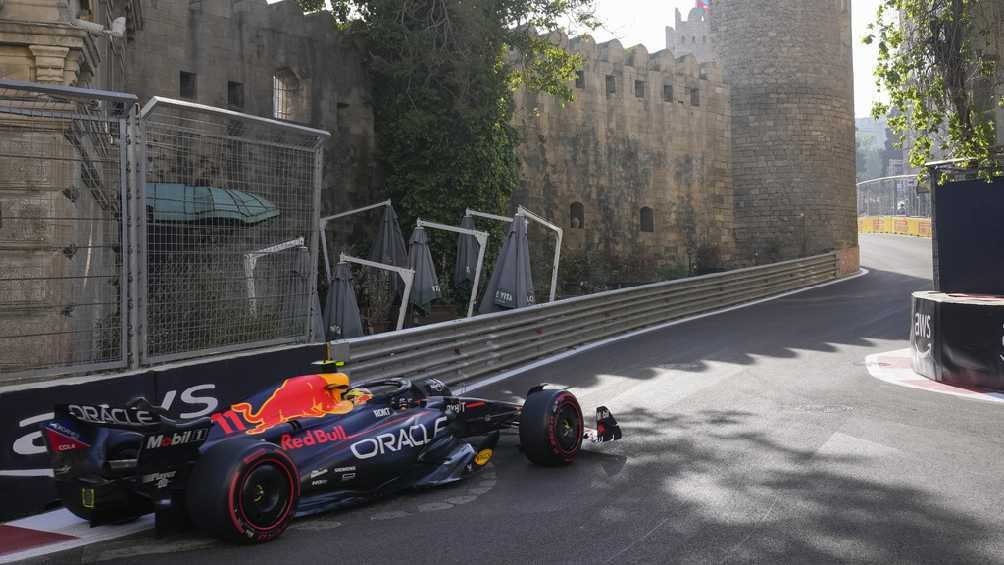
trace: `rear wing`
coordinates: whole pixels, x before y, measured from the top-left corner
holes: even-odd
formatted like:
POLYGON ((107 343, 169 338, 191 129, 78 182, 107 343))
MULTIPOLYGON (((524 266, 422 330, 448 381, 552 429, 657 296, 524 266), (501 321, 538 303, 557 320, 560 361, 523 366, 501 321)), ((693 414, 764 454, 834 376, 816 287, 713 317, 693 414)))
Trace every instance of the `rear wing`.
POLYGON ((211 418, 202 418, 190 421, 180 421, 166 416, 163 409, 151 405, 143 398, 123 406, 72 404, 57 405, 54 410, 55 419, 41 424, 42 434, 55 468, 76 467, 107 476, 125 473, 153 471, 191 461, 198 457, 200 447, 208 438, 213 425, 211 418), (130 443, 126 458, 108 453, 106 449, 91 449, 109 442, 110 429, 128 433, 118 435, 118 444, 130 443), (86 460, 89 464, 81 466, 86 460))

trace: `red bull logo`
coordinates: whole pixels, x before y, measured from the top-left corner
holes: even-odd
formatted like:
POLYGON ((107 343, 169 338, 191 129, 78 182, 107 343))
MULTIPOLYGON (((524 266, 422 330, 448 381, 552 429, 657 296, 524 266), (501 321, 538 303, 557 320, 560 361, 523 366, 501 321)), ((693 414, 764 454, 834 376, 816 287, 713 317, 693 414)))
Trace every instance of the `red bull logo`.
POLYGON ((353 402, 342 399, 341 394, 349 385, 348 375, 341 373, 302 376, 286 379, 256 410, 248 403, 239 403, 231 406, 232 411, 241 415, 245 421, 256 427, 247 430, 247 434, 259 434, 288 421, 301 418, 315 418, 335 414, 344 414, 350 412, 354 406, 353 402))

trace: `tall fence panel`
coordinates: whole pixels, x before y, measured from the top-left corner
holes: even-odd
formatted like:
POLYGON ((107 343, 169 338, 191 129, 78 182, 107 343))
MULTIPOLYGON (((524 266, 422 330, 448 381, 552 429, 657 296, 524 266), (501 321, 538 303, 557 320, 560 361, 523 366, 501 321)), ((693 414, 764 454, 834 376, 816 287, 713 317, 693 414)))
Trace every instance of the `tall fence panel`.
POLYGON ((141 270, 139 311, 141 362, 154 363, 239 349, 305 341, 309 336, 312 296, 315 292, 322 151, 327 132, 186 102, 154 98, 141 111, 139 129, 143 135, 142 188, 135 196, 142 212, 140 238, 147 243, 138 261, 141 270))
POLYGON ((127 360, 126 292, 127 282, 125 264, 128 142, 127 126, 136 98, 125 94, 15 81, 0 81, 0 382, 26 375, 39 376, 125 367, 127 360))

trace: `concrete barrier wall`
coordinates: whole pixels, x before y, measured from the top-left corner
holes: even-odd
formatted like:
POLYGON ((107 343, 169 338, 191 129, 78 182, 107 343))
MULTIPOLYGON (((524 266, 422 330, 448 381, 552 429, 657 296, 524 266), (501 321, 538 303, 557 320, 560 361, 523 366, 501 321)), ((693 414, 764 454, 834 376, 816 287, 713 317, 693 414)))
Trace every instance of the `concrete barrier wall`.
POLYGON ((931 218, 926 218, 899 216, 864 216, 858 218, 858 233, 880 233, 931 238, 931 218))

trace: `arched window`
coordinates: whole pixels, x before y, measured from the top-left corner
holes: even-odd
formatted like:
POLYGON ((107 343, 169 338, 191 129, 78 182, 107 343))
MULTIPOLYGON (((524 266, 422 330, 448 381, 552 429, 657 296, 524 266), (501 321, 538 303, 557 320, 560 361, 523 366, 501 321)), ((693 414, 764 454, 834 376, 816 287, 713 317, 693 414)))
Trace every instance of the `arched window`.
POLYGON ((582 203, 578 202, 573 202, 570 206, 570 225, 572 229, 584 229, 584 208, 582 203))
POLYGON ((299 78, 289 69, 280 69, 274 73, 273 88, 273 117, 282 120, 299 120, 299 101, 301 97, 301 87, 299 78))
POLYGON ((640 232, 654 232, 654 216, 652 208, 648 207, 643 207, 640 211, 640 232))

